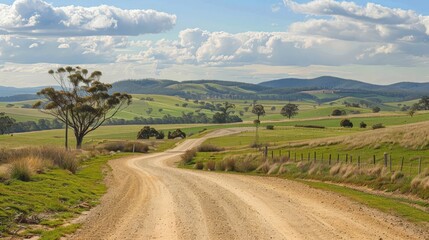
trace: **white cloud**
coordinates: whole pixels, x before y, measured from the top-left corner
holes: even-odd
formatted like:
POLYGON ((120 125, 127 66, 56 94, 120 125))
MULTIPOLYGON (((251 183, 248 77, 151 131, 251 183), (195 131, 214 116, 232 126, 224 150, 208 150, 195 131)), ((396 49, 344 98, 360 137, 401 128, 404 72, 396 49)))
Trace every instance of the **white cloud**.
POLYGON ((176 24, 176 16, 168 13, 160 12, 153 10, 142 10, 138 9, 130 10, 121 9, 116 7, 103 5, 95 7, 86 7, 75 6, 55 7, 42 0, 17 0, 11 5, 0 4, 0 33, 41 36, 45 35, 60 36, 83 36, 106 35, 137 35, 151 33, 160 33, 171 29, 176 24))
POLYGON ((63 43, 59 45, 58 48, 61 49, 66 49, 70 48, 70 45, 65 43, 63 43))

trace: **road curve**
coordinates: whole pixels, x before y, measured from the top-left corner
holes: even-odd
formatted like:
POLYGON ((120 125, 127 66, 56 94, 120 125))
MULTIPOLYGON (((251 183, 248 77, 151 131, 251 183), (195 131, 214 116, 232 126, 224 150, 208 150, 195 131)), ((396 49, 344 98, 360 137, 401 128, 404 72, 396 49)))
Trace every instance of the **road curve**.
POLYGON ((184 151, 200 144, 207 138, 236 133, 243 129, 222 129, 214 132, 200 139, 188 139, 171 151, 115 160, 110 162, 112 174, 108 181, 109 191, 102 199, 100 205, 89 212, 83 220, 83 227, 68 239, 223 239, 425 239, 427 232, 401 220, 366 207, 333 193, 310 188, 304 184, 277 178, 239 175, 187 170, 175 168, 173 164, 184 151))

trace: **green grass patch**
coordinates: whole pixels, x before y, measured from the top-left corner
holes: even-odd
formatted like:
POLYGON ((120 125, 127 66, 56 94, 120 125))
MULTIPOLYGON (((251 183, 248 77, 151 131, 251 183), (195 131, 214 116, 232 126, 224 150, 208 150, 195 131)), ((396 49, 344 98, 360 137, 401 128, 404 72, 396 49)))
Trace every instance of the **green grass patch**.
MULTIPOLYGON (((29 218, 35 217, 41 221, 40 224, 50 227, 55 227, 60 226, 62 222, 73 217, 98 203, 100 198, 106 191, 106 187, 103 182, 104 175, 103 169, 107 161, 116 158, 126 155, 127 154, 120 154, 113 156, 108 155, 96 157, 82 162, 81 167, 76 174, 60 169, 53 169, 41 174, 35 174, 31 181, 27 182, 16 180, 8 180, 4 183, 0 183, 0 236, 6 236, 12 232, 16 226, 16 217, 20 215, 29 218)), ((56 239, 50 237, 75 228, 69 227, 57 229, 48 234, 46 239, 56 239)))
POLYGON ((382 211, 386 213, 395 215, 406 219, 412 222, 423 223, 429 223, 429 213, 411 206, 407 202, 409 201, 405 199, 392 198, 376 195, 364 192, 341 186, 321 182, 301 181, 312 187, 319 189, 335 192, 347 197, 353 200, 368 206, 382 211))

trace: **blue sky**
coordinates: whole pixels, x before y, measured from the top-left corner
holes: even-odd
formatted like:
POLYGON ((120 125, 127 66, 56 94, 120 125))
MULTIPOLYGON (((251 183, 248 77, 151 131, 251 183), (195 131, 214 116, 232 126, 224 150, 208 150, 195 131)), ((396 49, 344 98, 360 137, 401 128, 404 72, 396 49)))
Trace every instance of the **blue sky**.
POLYGON ((404 81, 429 82, 429 16, 429 1, 402 1, 385 0, 371 1, 301 0, 267 1, 255 0, 240 1, 216 0, 187 0, 175 1, 159 0, 123 1, 17 0, 0 0, 0 85, 17 86, 29 86, 49 84, 50 79, 45 74, 47 69, 69 64, 101 69, 105 74, 105 80, 110 82, 130 78, 165 78, 178 80, 199 79, 218 79, 254 82, 286 77, 314 77, 322 75, 331 75, 382 84, 404 81))

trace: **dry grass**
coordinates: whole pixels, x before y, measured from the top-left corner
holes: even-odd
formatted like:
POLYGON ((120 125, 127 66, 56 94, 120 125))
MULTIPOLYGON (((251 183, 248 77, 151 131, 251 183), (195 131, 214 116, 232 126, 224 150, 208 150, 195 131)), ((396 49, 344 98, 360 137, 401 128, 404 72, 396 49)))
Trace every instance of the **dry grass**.
POLYGON ((223 160, 225 167, 225 171, 247 172, 250 172, 256 170, 262 161, 261 155, 257 154, 246 154, 244 155, 238 155, 226 156, 223 160))
POLYGON ((34 161, 42 161, 44 166, 48 166, 52 167, 55 166, 69 171, 75 173, 79 166, 79 161, 75 153, 70 151, 67 151, 61 148, 43 147, 31 147, 33 148, 28 148, 5 150, 1 150, 1 158, 0 162, 5 163, 14 163, 17 161, 21 161, 28 162, 28 164, 35 164, 34 161), (28 159, 24 160, 21 159, 28 159))
POLYGON ((182 156, 181 154, 181 160, 182 164, 186 165, 192 162, 193 158, 195 157, 197 153, 196 149, 189 149, 191 150, 187 150, 182 156))
POLYGON ((107 150, 107 151, 120 152, 131 152, 146 153, 149 151, 149 147, 147 144, 137 141, 132 142, 124 141, 118 141, 116 142, 109 142, 102 145, 101 148, 107 150))
POLYGON ((41 173, 44 172, 47 167, 49 167, 50 163, 39 158, 34 156, 29 156, 23 158, 14 160, 11 164, 9 171, 10 177, 16 179, 23 181, 30 181, 32 176, 37 173, 41 173))
POLYGON ((210 161, 206 162, 206 167, 205 165, 206 170, 211 171, 215 171, 216 169, 216 162, 212 160, 208 160, 210 161))
POLYGON ((420 149, 427 149, 429 146, 429 122, 421 122, 412 124, 397 126, 374 130, 367 131, 360 133, 344 136, 335 137, 319 139, 308 141, 298 141, 290 144, 291 147, 297 147, 306 146, 313 147, 334 145, 342 143, 343 144, 349 146, 349 149, 359 149, 368 146, 373 147, 377 147, 383 144, 396 144, 404 148, 417 150, 420 149))
POLYGON ((411 183, 411 187, 416 189, 417 188, 421 188, 426 190, 429 189, 429 169, 426 169, 425 171, 414 178, 411 183))
POLYGON ((197 164, 194 165, 194 168, 198 170, 202 170, 204 167, 204 166, 203 162, 199 161, 195 163, 197 164))
POLYGON ((198 153, 199 152, 219 152, 224 150, 225 149, 211 144, 203 144, 201 145, 197 148, 198 153))

